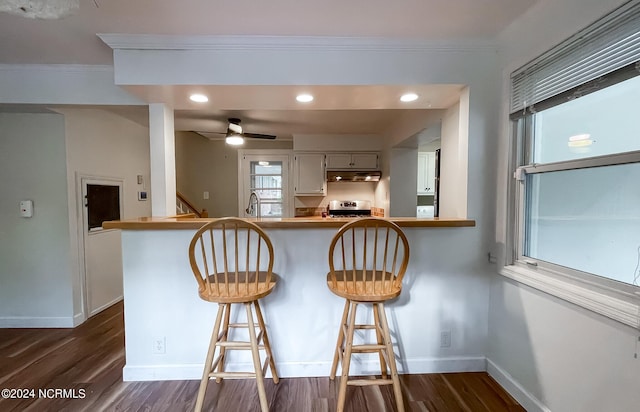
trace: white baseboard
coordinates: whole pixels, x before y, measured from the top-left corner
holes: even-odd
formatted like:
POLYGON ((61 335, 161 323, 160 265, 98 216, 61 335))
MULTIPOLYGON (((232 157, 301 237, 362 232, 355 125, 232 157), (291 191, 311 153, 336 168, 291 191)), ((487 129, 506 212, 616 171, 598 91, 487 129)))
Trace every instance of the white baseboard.
POLYGON ((73 318, 73 327, 76 327, 83 323, 86 319, 84 315, 85 314, 81 312, 76 314, 75 314, 73 318))
MULTIPOLYGON (((0 329, 7 328, 73 328, 83 323, 86 319, 82 313, 78 313, 70 317, 0 317, 0 329)), ((100 312, 117 303, 123 299, 123 296, 119 296, 105 305, 103 305, 92 312, 91 316, 92 316, 100 312)))
POLYGON ((487 372, 515 399, 529 412, 550 412, 552 411, 539 400, 518 383, 512 376, 501 368, 487 357, 487 372))
MULTIPOLYGON (((460 357, 458 358, 436 358, 414 359, 398 363, 399 372, 403 374, 486 371, 486 361, 484 357, 460 357), (403 364, 410 365, 403 369, 403 364)), ((126 365, 123 370, 123 381, 190 380, 199 380, 202 376, 203 364, 169 365, 157 364, 140 366, 126 365)), ((276 364, 279 376, 284 378, 293 377, 319 377, 328 376, 331 368, 331 361, 321 361, 317 362, 285 362, 276 364)), ((375 374, 379 373, 379 363, 374 360, 358 361, 354 359, 351 365, 350 374, 355 375, 375 374)), ((254 369, 251 363, 228 363, 226 370, 231 371, 245 371, 254 369)))
POLYGON ((0 317, 0 328, 73 328, 75 325, 74 317, 0 317))
POLYGON ((104 310, 108 308, 122 300, 123 300, 123 295, 121 295, 107 303, 95 309, 90 311, 90 317, 95 315, 104 310))

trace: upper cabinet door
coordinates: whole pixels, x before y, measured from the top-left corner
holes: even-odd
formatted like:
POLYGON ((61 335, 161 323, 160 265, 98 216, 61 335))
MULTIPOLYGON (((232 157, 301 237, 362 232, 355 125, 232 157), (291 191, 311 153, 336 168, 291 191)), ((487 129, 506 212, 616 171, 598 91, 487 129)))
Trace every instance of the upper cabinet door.
POLYGON ((351 169, 352 165, 351 153, 331 153, 327 155, 327 169, 351 169))
POLYGON ((327 169, 332 170, 347 170, 351 169, 366 170, 368 169, 375 170, 379 169, 378 160, 378 153, 368 152, 363 152, 361 153, 327 153, 327 169))
POLYGON ((326 192, 325 157, 324 153, 296 153, 294 160, 294 173, 295 177, 294 190, 296 196, 325 196, 326 192))
POLYGON ((359 169, 378 169, 378 154, 374 153, 352 153, 352 167, 359 169))

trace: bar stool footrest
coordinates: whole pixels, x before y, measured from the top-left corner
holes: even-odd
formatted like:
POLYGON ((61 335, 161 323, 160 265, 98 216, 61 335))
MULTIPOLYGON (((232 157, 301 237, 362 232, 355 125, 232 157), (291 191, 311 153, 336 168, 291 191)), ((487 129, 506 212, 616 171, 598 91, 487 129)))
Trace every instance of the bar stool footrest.
POLYGON ((213 372, 209 374, 210 379, 211 378, 234 379, 239 379, 256 378, 256 372, 213 372))
POLYGON ((378 378, 376 379, 355 379, 349 380, 347 381, 347 385, 354 386, 369 386, 386 385, 390 385, 394 384, 392 379, 382 379, 378 378))
POLYGON ((365 352, 375 352, 382 351, 386 349, 386 346, 383 344, 362 344, 360 345, 352 345, 352 353, 365 352))
MULTIPOLYGON (((251 343, 249 342, 237 341, 224 341, 222 342, 218 342, 217 341, 216 346, 220 347, 224 347, 228 350, 251 350, 251 343)), ((258 349, 261 350, 265 349, 264 345, 258 345, 258 349)))

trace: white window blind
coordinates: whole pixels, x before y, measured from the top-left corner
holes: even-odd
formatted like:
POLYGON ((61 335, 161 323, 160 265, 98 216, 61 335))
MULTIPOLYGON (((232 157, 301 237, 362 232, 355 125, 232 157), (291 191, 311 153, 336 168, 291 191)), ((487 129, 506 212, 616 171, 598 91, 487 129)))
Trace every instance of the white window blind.
POLYGON ((535 104, 583 85, 583 90, 575 90, 575 97, 598 88, 600 77, 624 68, 640 72, 640 0, 632 0, 579 32, 521 68, 512 73, 511 114, 523 113, 528 109, 532 111, 535 104))

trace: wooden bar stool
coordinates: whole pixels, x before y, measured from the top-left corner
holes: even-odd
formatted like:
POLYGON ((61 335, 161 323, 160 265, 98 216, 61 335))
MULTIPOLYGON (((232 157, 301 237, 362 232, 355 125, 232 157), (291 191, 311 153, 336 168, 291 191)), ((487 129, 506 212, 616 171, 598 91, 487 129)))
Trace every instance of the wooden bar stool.
POLYGON ((342 368, 338 397, 337 411, 342 412, 345 405, 347 386, 392 385, 398 411, 403 412, 404 408, 393 348, 384 307, 384 302, 398 296, 401 292, 402 280, 408 264, 409 254, 409 246, 405 235, 397 225, 387 220, 376 218, 362 218, 345 224, 334 237, 330 245, 329 254, 329 272, 327 276, 327 285, 333 293, 346 299, 340 327, 330 377, 332 381, 335 377, 339 360, 342 368), (381 378, 371 379, 349 379, 349 370, 352 353, 379 353, 381 378), (374 324, 356 324, 356 312, 358 305, 365 303, 372 304, 374 324), (354 332, 361 329, 375 330, 377 343, 353 345, 354 332))
POLYGON ((258 300, 270 294, 276 285, 277 275, 272 273, 273 263, 273 246, 265 232, 258 226, 242 219, 234 218, 221 218, 208 223, 195 233, 189 247, 189 256, 191 267, 198 284, 198 294, 203 300, 218 303, 218 309, 196 402, 195 410, 201 412, 209 379, 214 377, 218 383, 224 378, 255 378, 262 412, 269 410, 264 384, 264 379, 268 365, 271 371, 274 383, 279 381, 266 329, 258 300), (254 372, 225 372, 225 353, 230 350, 250 350, 253 358, 254 372), (248 323, 229 323, 232 304, 244 304, 248 323), (230 341, 230 329, 244 328, 248 330, 249 341, 230 341), (267 353, 264 365, 261 364, 259 349, 267 353), (252 306, 255 310, 257 325, 253 320, 252 306), (219 351, 218 356, 213 360, 217 347, 219 351))

